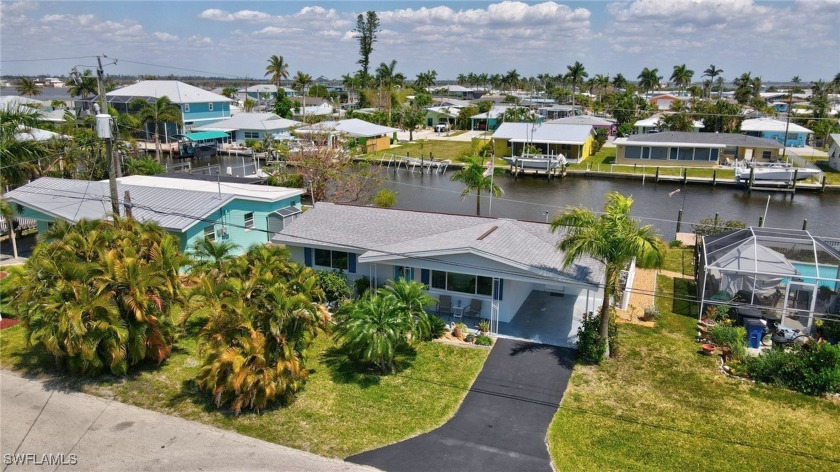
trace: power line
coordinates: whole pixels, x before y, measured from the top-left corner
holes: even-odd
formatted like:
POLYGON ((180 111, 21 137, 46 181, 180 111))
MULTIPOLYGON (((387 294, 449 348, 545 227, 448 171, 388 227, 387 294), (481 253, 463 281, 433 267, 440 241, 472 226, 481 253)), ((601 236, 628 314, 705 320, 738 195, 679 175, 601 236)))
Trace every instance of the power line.
POLYGON ((31 62, 48 61, 69 60, 86 59, 90 58, 94 58, 97 56, 76 56, 74 57, 62 57, 52 58, 30 59, 0 59, 0 62, 31 62))

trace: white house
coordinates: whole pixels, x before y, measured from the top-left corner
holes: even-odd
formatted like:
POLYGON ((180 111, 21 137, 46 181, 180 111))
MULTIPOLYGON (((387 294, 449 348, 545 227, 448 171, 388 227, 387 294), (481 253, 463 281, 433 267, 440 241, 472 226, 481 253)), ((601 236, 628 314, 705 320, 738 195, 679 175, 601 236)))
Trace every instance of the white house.
MULTIPOLYGON (((651 132, 655 132, 660 127, 663 116, 659 114, 655 114, 648 118, 636 121, 633 125, 635 133, 640 134, 651 132)), ((702 120, 694 120, 692 128, 692 132, 699 132, 701 128, 705 128, 702 120)))
POLYGON ((492 333, 574 348, 578 329, 583 313, 596 310, 603 299, 604 266, 587 256, 569 268, 563 269, 563 256, 555 247, 563 236, 562 232, 552 233, 547 224, 523 221, 322 203, 318 203, 276 234, 271 241, 289 248, 292 259, 315 269, 340 269, 351 281, 366 276, 373 287, 381 286, 391 279, 406 278, 424 283, 432 297, 450 296, 455 316, 472 303, 480 306, 478 316, 463 321, 490 320, 492 333))
POLYGON ((237 113, 231 117, 223 120, 195 128, 198 131, 223 131, 230 134, 233 140, 239 143, 243 143, 247 140, 262 140, 267 134, 275 137, 286 136, 291 137, 290 129, 295 126, 301 125, 301 122, 282 118, 274 113, 237 113))
POLYGON ((840 133, 835 134, 831 134, 828 142, 829 146, 828 152, 829 162, 829 167, 836 170, 840 171, 840 133))

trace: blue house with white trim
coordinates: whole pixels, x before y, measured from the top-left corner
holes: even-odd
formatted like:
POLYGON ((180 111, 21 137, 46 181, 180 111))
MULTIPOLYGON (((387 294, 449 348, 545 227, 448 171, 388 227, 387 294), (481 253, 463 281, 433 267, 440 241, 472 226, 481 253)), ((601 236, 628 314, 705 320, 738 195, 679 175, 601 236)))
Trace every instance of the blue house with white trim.
POLYGON ((146 80, 106 93, 108 102, 119 111, 126 113, 131 112, 130 103, 138 98, 154 103, 159 98, 166 96, 181 109, 182 118, 184 129, 180 130, 167 125, 167 133, 171 135, 190 130, 194 127, 231 117, 231 99, 221 95, 178 81, 170 80, 146 80))
POLYGON ((807 143, 808 139, 808 135, 813 133, 813 131, 795 123, 764 117, 744 120, 741 125, 741 131, 747 135, 775 140, 786 147, 804 147, 807 143))
POLYGON ((433 298, 451 298, 453 308, 441 316, 448 320, 476 323, 482 319, 490 320, 491 333, 574 348, 578 329, 584 312, 597 310, 603 298, 604 265, 586 256, 570 268, 562 268, 563 255, 555 247, 564 236, 562 232, 552 233, 545 223, 323 203, 318 203, 273 237, 272 242, 287 246, 294 261, 321 270, 340 269, 352 281, 366 276, 374 288, 396 279, 405 278, 423 283, 433 298), (480 305, 479 312, 469 319, 464 309, 472 303, 480 305))
MULTIPOLYGON (((187 251, 199 237, 234 242, 238 247, 235 253, 243 253, 252 244, 263 244, 301 213, 300 197, 304 190, 288 188, 154 176, 130 176, 117 179, 121 209, 125 203, 122 199, 127 190, 130 196, 133 217, 140 221, 155 221, 179 239, 181 251, 187 251)), ((20 217, 37 219, 39 232, 45 232, 50 224, 59 218, 74 223, 82 219, 108 219, 111 208, 108 181, 87 181, 43 177, 7 193, 5 198, 17 206, 20 217)))

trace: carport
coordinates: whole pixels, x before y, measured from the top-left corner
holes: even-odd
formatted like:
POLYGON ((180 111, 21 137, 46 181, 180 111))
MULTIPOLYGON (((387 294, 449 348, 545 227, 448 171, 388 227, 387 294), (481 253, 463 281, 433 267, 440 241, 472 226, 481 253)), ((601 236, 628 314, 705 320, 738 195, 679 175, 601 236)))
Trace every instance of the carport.
POLYGON ((498 334, 503 337, 508 337, 568 348, 576 348, 577 334, 584 313, 595 310, 600 301, 594 298, 594 294, 584 290, 579 294, 567 294, 557 291, 533 290, 527 297, 510 321, 499 323, 498 334))

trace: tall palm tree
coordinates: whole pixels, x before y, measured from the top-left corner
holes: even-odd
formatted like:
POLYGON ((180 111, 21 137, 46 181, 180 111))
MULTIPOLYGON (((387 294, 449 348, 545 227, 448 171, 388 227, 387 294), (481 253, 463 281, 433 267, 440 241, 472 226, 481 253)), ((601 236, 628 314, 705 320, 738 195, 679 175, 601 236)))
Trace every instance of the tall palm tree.
POLYGON ((388 63, 382 62, 376 70, 376 75, 381 87, 387 88, 389 89, 393 87, 402 85, 405 81, 405 77, 402 73, 396 72, 397 61, 395 59, 388 63))
POLYGON ((311 86, 313 82, 312 77, 308 74, 302 71, 298 71, 293 78, 291 86, 301 95, 303 102, 303 107, 307 106, 306 105, 305 94, 305 89, 311 86))
POLYGON ((224 87, 221 92, 221 96, 222 95, 228 98, 234 99, 237 95, 237 89, 234 87, 224 87))
POLYGON ((513 88, 518 88, 520 81, 521 76, 516 69, 512 69, 505 74, 502 79, 503 84, 507 85, 509 91, 515 89, 513 88))
POLYGON ((268 64, 264 76, 271 75, 271 82, 278 88, 278 94, 281 87, 281 79, 288 79, 289 75, 288 68, 288 64, 284 62, 283 56, 272 55, 268 60, 268 64))
POLYGON ((639 79, 639 86, 647 92, 649 92, 658 88, 661 81, 662 77, 658 75, 658 68, 650 69, 645 67, 642 71, 637 78, 639 79))
POLYGON ((583 64, 577 61, 572 65, 567 66, 567 71, 564 77, 567 82, 572 86, 572 106, 575 107, 575 95, 577 86, 582 83, 584 79, 588 77, 588 75, 583 64))
POLYGON ((690 84, 694 74, 694 71, 687 68, 686 64, 680 65, 674 65, 672 74, 669 79, 676 84, 682 91, 690 84))
POLYGON ((38 95, 41 95, 42 93, 41 87, 33 80, 28 78, 22 78, 17 81, 16 85, 16 89, 19 94, 23 95, 27 95, 31 98, 38 95))
POLYGON ((617 89, 625 89, 627 86, 628 81, 627 80, 620 72, 613 77, 612 82, 613 87, 617 89))
POLYGON ((434 87, 437 74, 436 70, 428 70, 430 71, 422 72, 418 73, 414 84, 422 89, 426 89, 434 87))
MULTIPOLYGON (((709 77, 714 84, 716 77, 721 76, 724 71, 721 69, 716 68, 715 64, 711 64, 708 68, 704 70, 702 77, 709 77)), ((719 99, 722 95, 722 87, 719 91, 719 99)), ((711 88, 710 91, 711 94, 711 88)))
MULTIPOLYGON (((480 211, 481 207, 480 203, 482 190, 489 192, 492 196, 499 197, 503 195, 503 190, 492 180, 490 175, 485 175, 488 169, 484 165, 484 159, 479 156, 473 156, 468 158, 465 167, 455 172, 450 178, 451 181, 464 183, 465 187, 461 195, 462 200, 468 196, 471 192, 476 192, 476 215, 480 217, 480 211)), ((499 170, 494 167, 493 172, 497 174, 499 170)))
MULTIPOLYGON (((12 247, 12 254, 15 261, 18 257, 18 253, 16 239, 16 235, 14 227, 13 219, 15 215, 15 212, 11 205, 4 199, 0 198, 0 216, 2 216, 10 235, 10 239, 12 247)), ((2 193, 1 189, 0 193, 2 193)))
POLYGON ((140 98, 135 99, 131 102, 131 106, 137 108, 136 115, 139 121, 145 125, 152 125, 155 142, 156 160, 161 161, 160 131, 160 126, 170 123, 182 124, 182 118, 181 109, 171 101, 167 96, 155 99, 152 103, 140 98))
POLYGON ((607 196, 602 215, 597 215, 588 209, 580 207, 571 207, 555 217, 550 226, 552 232, 560 230, 565 231, 565 236, 558 244, 558 249, 564 253, 563 265, 567 268, 586 255, 601 262, 605 267, 605 276, 604 297, 601 309, 600 339, 607 347, 606 352, 609 357, 608 344, 609 314, 610 300, 620 287, 620 273, 635 257, 639 266, 652 267, 661 265, 664 253, 658 242, 656 231, 651 225, 641 226, 630 214, 633 203, 633 199, 612 191, 607 196))
POLYGON ((89 69, 85 69, 81 76, 70 80, 66 84, 68 87, 68 94, 72 97, 80 97, 83 102, 83 108, 88 111, 89 107, 89 97, 95 96, 99 93, 98 90, 97 78, 92 75, 92 71, 89 69))

